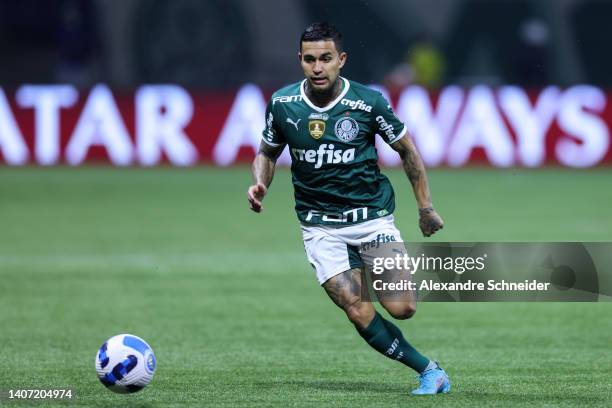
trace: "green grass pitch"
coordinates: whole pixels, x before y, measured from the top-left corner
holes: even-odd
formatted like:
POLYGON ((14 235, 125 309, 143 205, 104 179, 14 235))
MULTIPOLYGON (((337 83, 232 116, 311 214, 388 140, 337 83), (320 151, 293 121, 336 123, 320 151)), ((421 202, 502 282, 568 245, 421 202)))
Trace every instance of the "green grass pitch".
MULTIPOLYGON (((409 340, 423 353, 440 361, 453 380, 452 394, 433 397, 412 397, 407 394, 417 383, 412 371, 371 351, 319 287, 305 258, 296 219, 288 170, 278 170, 262 215, 248 212, 245 192, 250 180, 249 168, 127 169, 88 167, 76 169, 4 168, 0 170, 0 389, 31 388, 74 388, 76 396, 71 403, 39 402, 36 406, 164 407, 179 406, 439 406, 602 406, 612 402, 612 304, 528 303, 423 303, 413 319, 398 323, 409 340), (142 392, 129 396, 112 394, 98 382, 94 369, 94 354, 106 338, 125 331, 145 338, 157 352, 158 368, 152 384, 142 392)), ((612 170, 573 171, 560 169, 528 170, 472 170, 434 170, 429 173, 434 201, 447 227, 433 239, 441 241, 612 241, 612 170)), ((388 170, 398 198, 397 223, 406 240, 422 240, 416 225, 416 211, 407 180, 401 172, 388 170)), ((1 401, 0 406, 23 406, 22 402, 1 401)))

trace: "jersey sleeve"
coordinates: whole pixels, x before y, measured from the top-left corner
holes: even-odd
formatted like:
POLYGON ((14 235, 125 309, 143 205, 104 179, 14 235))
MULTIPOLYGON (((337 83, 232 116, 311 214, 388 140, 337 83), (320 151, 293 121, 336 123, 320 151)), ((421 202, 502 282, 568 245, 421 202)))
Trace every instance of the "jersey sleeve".
POLYGON ((274 104, 270 101, 267 106, 266 110, 265 119, 265 127, 262 133, 262 140, 266 143, 271 146, 276 147, 286 144, 286 141, 278 124, 274 111, 274 104))
POLYGON ((402 138, 407 133, 407 129, 403 122, 397 117, 393 111, 389 102, 384 98, 382 94, 377 93, 376 102, 375 101, 373 112, 375 121, 374 126, 376 133, 380 135, 386 143, 391 144, 402 138))

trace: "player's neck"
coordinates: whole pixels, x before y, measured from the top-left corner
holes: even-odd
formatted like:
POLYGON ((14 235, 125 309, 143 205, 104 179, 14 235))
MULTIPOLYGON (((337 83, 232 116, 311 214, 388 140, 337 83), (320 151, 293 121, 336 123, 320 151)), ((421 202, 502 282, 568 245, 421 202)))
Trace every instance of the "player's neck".
POLYGON ((330 102, 337 98, 342 91, 343 83, 342 79, 338 76, 333 86, 329 90, 318 92, 313 91, 308 81, 306 81, 305 91, 306 95, 311 102, 315 105, 319 107, 323 107, 327 106, 330 102))

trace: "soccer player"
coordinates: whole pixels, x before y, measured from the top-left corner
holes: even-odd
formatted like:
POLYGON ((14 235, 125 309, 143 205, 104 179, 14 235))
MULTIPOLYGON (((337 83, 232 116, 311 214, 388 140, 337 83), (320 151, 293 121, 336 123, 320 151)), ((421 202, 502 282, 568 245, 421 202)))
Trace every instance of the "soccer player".
MULTIPOLYGON (((429 394, 446 393, 451 389, 447 374, 437 364, 421 354, 407 341, 398 327, 381 316, 371 303, 361 298, 361 262, 358 249, 362 243, 384 239, 402 243, 400 233, 394 225, 394 192, 388 179, 379 172, 374 135, 379 134, 400 156, 419 208, 419 225, 424 236, 428 237, 443 227, 443 221, 432 206, 424 165, 403 124, 394 114, 389 104, 379 92, 340 76, 340 71, 346 62, 348 54, 343 51, 341 35, 334 26, 326 23, 315 23, 306 28, 300 39, 299 59, 306 79, 275 92, 267 106, 266 122, 261 145, 252 167, 254 183, 247 191, 250 208, 259 214, 263 209, 262 202, 273 179, 276 160, 287 145, 292 158, 292 173, 297 215, 301 225, 306 256, 314 269, 318 280, 333 302, 343 310, 362 338, 375 350, 410 367, 420 374, 420 385, 412 394, 429 394)), ((416 300, 412 291, 406 291, 401 299, 379 299, 382 306, 396 319, 410 319, 416 311, 416 300)))

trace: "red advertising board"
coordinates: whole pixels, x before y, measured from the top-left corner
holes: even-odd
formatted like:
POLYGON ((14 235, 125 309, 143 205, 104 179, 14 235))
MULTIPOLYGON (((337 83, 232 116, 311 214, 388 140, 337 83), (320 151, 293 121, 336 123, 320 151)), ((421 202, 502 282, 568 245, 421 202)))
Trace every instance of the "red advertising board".
MULTIPOLYGON (((0 88, 0 163, 7 165, 48 165, 65 164, 77 166, 87 162, 105 162, 121 166, 151 166, 163 163, 179 166, 187 166, 205 163, 223 166, 251 160, 259 144, 267 101, 271 93, 249 83, 235 91, 218 93, 192 91, 173 84, 144 85, 133 91, 115 91, 101 84, 87 90, 78 90, 70 85, 25 85, 12 90, 0 88)), ((464 88, 448 86, 433 94, 417 86, 411 86, 390 97, 383 88, 373 86, 389 99, 396 113, 407 125, 428 167, 445 166, 457 167, 477 163, 500 167, 537 167, 549 164, 571 167, 588 167, 612 164, 610 137, 612 129, 612 109, 607 102, 612 93, 590 85, 580 85, 567 88, 552 86, 532 91, 513 86, 464 88)), ((399 165, 399 156, 379 139, 377 145, 381 163, 390 166, 399 165)), ((279 161, 282 165, 291 161, 287 149, 279 161)))

